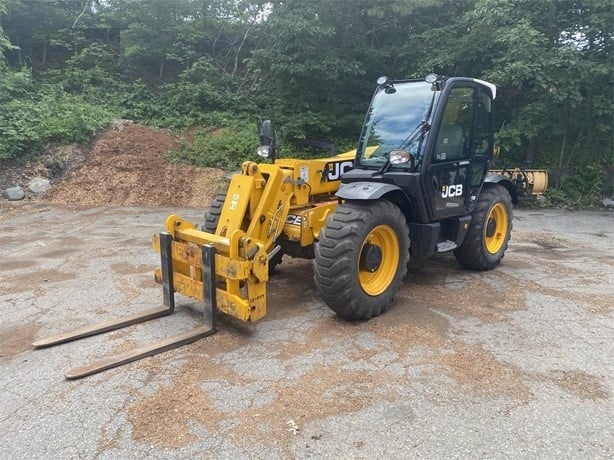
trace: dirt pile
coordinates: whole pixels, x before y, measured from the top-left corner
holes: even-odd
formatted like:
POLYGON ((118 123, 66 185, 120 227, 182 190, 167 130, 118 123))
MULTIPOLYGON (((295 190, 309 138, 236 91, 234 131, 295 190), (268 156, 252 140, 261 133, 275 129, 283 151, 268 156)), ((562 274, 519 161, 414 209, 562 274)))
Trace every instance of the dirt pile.
MULTIPOLYGON (((115 122, 109 129, 98 134, 88 147, 67 146, 55 147, 34 160, 24 163, 13 163, 0 169, 0 182, 5 187, 19 185, 23 187, 32 177, 45 177, 51 180, 53 188, 39 197, 26 192, 26 202, 41 202, 87 206, 136 206, 185 207, 204 208, 208 206, 213 196, 223 184, 224 171, 212 168, 203 168, 185 164, 172 164, 166 158, 168 152, 179 148, 179 140, 169 131, 157 130, 127 121, 115 122)), ((10 206, 6 200, 1 200, 0 207, 10 206)), ((19 202, 13 202, 13 206, 20 206, 19 202)))
POLYGON ((69 172, 43 197, 45 201, 58 204, 73 204, 89 206, 118 205, 195 207, 202 208, 207 206, 212 196, 220 186, 224 171, 211 168, 201 168, 184 164, 171 164, 164 158, 168 152, 178 148, 178 139, 167 131, 154 129, 131 123, 119 123, 99 135, 92 144, 82 165, 69 172))

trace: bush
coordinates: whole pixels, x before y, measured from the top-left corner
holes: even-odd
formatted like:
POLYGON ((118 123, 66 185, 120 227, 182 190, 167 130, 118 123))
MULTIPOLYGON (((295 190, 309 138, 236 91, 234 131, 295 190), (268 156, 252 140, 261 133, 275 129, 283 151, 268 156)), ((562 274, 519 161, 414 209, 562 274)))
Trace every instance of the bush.
POLYGON ((167 127, 163 121, 164 114, 169 111, 165 101, 161 99, 154 89, 146 84, 142 81, 138 80, 128 88, 121 92, 118 96, 118 104, 121 108, 122 112, 121 116, 139 123, 143 123, 157 127, 167 127))
POLYGON ((6 72, 0 79, 0 103, 4 109, 0 112, 0 159, 16 158, 40 149, 47 143, 52 141, 66 143, 74 142, 86 143, 95 132, 106 125, 113 115, 110 110, 84 101, 82 97, 66 94, 59 85, 34 84, 28 71, 6 72))
POLYGON ((185 134, 179 151, 172 154, 173 159, 184 160, 200 166, 215 167, 230 170, 237 169, 243 161, 250 160, 258 161, 259 157, 255 154, 259 143, 256 124, 245 121, 239 122, 226 122, 226 126, 220 127, 203 127, 195 133, 185 134))
POLYGON ((558 207, 587 207, 596 206, 605 193, 605 188, 607 175, 602 166, 598 164, 588 164, 581 167, 579 165, 574 172, 573 170, 569 176, 562 180, 560 187, 549 187, 545 194, 548 201, 547 205, 558 207))
POLYGON ((54 141, 62 143, 67 143, 76 142, 84 145, 97 131, 106 126, 113 115, 111 111, 104 107, 85 102, 79 99, 81 98, 64 95, 58 100, 50 100, 44 97, 41 102, 46 109, 52 109, 46 115, 42 121, 44 131, 43 135, 45 141, 54 141))

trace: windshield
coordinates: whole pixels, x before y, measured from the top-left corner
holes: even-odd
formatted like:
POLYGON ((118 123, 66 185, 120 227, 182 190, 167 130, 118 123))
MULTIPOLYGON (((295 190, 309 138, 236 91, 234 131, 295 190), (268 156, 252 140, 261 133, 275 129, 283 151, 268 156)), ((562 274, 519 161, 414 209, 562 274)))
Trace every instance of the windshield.
MULTIPOLYGON (((418 164, 422 156, 425 137, 429 127, 427 119, 430 115, 435 99, 439 93, 432 91, 431 84, 420 81, 394 83, 394 90, 379 87, 374 95, 365 121, 358 148, 356 160, 358 166, 379 168, 388 163, 389 153, 394 150, 408 152, 418 164)), ((410 169, 411 162, 392 166, 396 168, 410 169)))

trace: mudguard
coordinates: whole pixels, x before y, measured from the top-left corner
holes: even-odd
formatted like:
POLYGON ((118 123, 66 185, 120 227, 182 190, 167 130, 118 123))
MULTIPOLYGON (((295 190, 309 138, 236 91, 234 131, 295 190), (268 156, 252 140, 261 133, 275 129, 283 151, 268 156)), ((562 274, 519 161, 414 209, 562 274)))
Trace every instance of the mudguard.
POLYGON ((517 204, 519 200, 518 193, 517 189, 514 183, 507 177, 501 174, 489 172, 486 176, 484 180, 484 185, 489 183, 502 185, 509 191, 513 204, 517 204))
POLYGON ((336 194, 336 196, 342 199, 357 200, 366 200, 379 199, 384 195, 392 191, 402 191, 402 189, 396 185, 384 183, 374 182, 360 181, 344 184, 342 184, 336 194))

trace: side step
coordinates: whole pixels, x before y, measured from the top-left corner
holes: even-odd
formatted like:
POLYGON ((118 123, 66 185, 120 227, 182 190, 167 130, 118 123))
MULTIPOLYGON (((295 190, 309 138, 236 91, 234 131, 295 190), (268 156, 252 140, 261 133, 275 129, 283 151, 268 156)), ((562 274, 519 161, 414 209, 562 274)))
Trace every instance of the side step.
MULTIPOLYGON (((197 327, 189 331, 166 338, 87 365, 81 366, 68 371, 64 376, 68 379, 77 379, 115 367, 176 348, 213 334, 217 331, 217 314, 215 272, 215 249, 213 245, 203 245, 201 249, 202 253, 202 259, 203 302, 205 325, 197 327)), ((43 348, 119 329, 125 327, 172 314, 175 310, 172 257, 172 235, 163 231, 160 235, 160 249, 164 307, 155 308, 98 324, 77 329, 73 331, 37 341, 33 343, 33 348, 43 348)))
POLYGON ((445 252, 453 250, 457 248, 458 247, 456 243, 455 242, 450 240, 446 240, 437 244, 437 252, 445 252))

